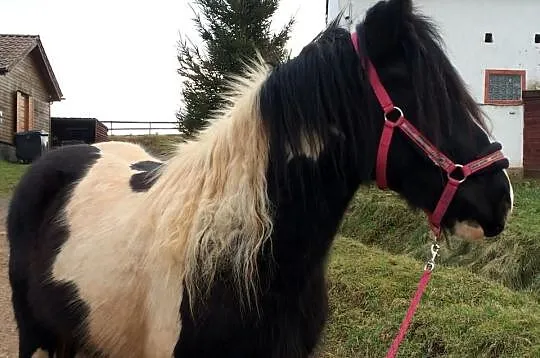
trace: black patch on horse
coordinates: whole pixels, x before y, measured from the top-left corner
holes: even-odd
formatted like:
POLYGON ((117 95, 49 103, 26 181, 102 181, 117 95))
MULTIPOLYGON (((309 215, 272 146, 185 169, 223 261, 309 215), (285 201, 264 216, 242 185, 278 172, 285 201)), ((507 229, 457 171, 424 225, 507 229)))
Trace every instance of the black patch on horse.
POLYGON ((154 172, 163 165, 163 163, 151 161, 141 161, 136 163, 131 164, 130 169, 141 171, 141 172, 132 175, 130 179, 130 185, 131 189, 135 192, 143 192, 148 191, 157 180, 160 176, 154 172))
POLYGON ((139 171, 146 171, 146 172, 154 170, 160 167, 161 167, 162 163, 153 161, 141 161, 131 164, 130 167, 131 169, 139 171))
POLYGON ((17 186, 10 204, 7 222, 8 239, 10 247, 9 278, 12 288, 12 296, 15 318, 19 329, 20 349, 20 357, 30 357, 39 347, 51 354, 62 347, 67 356, 72 356, 84 343, 87 335, 85 318, 89 310, 88 305, 80 299, 76 285, 71 282, 60 283, 46 280, 52 276, 52 266, 58 252, 69 236, 69 228, 63 221, 65 205, 69 198, 70 190, 76 181, 82 178, 90 167, 100 158, 99 149, 86 145, 76 145, 63 147, 46 153, 29 168, 17 186))
MULTIPOLYGON (((267 173, 267 188, 273 215, 272 237, 264 245, 258 259, 258 307, 242 307, 242 298, 234 290, 235 282, 229 264, 224 262, 206 298, 195 297, 192 311, 187 290, 183 289, 180 310, 182 327, 174 352, 175 357, 211 357, 306 358, 313 354, 327 320, 328 306, 325 266, 330 246, 348 206, 360 183, 373 180, 377 149, 383 124, 383 113, 351 41, 350 30, 339 27, 339 17, 294 59, 275 66, 258 93, 258 104, 269 139, 269 161, 267 173), (303 156, 306 141, 313 146, 322 141, 324 149, 315 161, 303 156), (290 149, 284 152, 284 143, 290 149)), ((466 91, 461 80, 437 43, 438 35, 425 17, 412 15, 410 1, 394 0, 389 2, 380 2, 368 12, 365 23, 357 27, 360 36, 362 52, 374 61, 384 84, 390 83, 392 97, 398 99, 395 103, 406 103, 407 113, 416 114, 414 124, 435 144, 455 133, 448 146, 456 151, 450 157, 463 162, 487 140, 473 120, 483 127, 478 108, 466 91)), ((422 156, 412 151, 398 134, 391 150, 398 154, 389 170, 389 179, 412 180, 397 188, 399 192, 417 207, 426 207, 442 190, 441 173, 422 156), (402 163, 415 166, 406 170, 402 163)))

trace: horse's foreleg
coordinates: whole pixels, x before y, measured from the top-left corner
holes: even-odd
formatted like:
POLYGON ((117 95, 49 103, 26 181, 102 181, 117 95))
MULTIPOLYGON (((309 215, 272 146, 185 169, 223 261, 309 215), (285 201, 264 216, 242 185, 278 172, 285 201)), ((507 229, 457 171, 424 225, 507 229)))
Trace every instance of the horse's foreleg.
POLYGON ((56 354, 55 358, 75 358, 77 352, 76 351, 73 344, 71 342, 65 341, 60 341, 58 345, 56 354))

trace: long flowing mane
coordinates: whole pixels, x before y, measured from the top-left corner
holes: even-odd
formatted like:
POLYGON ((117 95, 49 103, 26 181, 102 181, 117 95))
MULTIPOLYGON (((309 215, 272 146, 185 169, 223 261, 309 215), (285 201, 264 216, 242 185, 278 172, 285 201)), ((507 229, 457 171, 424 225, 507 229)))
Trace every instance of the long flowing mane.
MULTIPOLYGON (((340 26, 338 17, 291 61, 270 68, 260 57, 249 66, 244 76, 237 76, 231 86, 232 91, 228 96, 229 105, 217 114, 212 123, 196 139, 179 145, 175 157, 158 171, 159 179, 148 193, 148 198, 142 209, 151 216, 150 224, 138 228, 135 237, 149 236, 152 231, 157 238, 149 255, 169 256, 176 267, 184 267, 185 282, 190 299, 207 291, 218 274, 232 274, 235 286, 246 295, 238 295, 248 299, 257 291, 257 262, 260 251, 272 233, 272 214, 268 194, 268 174, 276 183, 287 183, 287 175, 300 176, 300 172, 288 173, 287 166, 292 157, 329 155, 335 172, 342 172, 344 163, 353 167, 365 179, 370 178, 374 162, 377 136, 371 134, 382 124, 370 119, 381 116, 369 83, 351 43, 350 32, 340 26), (357 133, 369 134, 358 138, 357 133)), ((435 26, 423 17, 414 14, 405 22, 410 28, 399 36, 403 53, 400 57, 406 67, 395 69, 408 75, 413 84, 418 127, 435 142, 450 126, 446 119, 458 116, 469 116, 471 125, 480 125, 485 131, 485 125, 480 111, 453 67, 444 54, 435 26), (451 96, 457 96, 468 113, 454 113, 451 96)), ((367 16, 367 20, 357 26, 362 54, 373 57, 380 67, 392 65, 392 54, 379 55, 387 44, 375 42, 366 29, 379 26, 376 19, 376 6, 367 16)), ((315 176, 317 167, 309 168, 315 176)))
POLYGON ((170 259, 173 266, 184 267, 185 281, 190 298, 205 294, 221 270, 230 270, 234 280, 233 284, 248 298, 255 292, 257 283, 257 254, 273 229, 266 187, 266 174, 268 159, 268 141, 258 104, 259 88, 268 75, 268 67, 261 61, 251 65, 244 77, 237 77, 232 84, 228 98, 229 106, 216 115, 211 124, 195 139, 178 145, 175 156, 156 173, 160 178, 147 194, 147 199, 141 210, 150 214, 150 219, 137 229, 136 237, 151 236, 157 238, 150 252, 152 258, 170 259))
MULTIPOLYGON (((262 88, 260 105, 263 119, 269 131, 272 164, 277 173, 286 172, 287 164, 291 158, 302 156, 313 157, 322 154, 330 154, 328 149, 330 145, 337 145, 332 152, 334 162, 340 158, 349 157, 360 166, 360 172, 366 173, 374 162, 359 159, 369 157, 368 153, 375 144, 375 139, 368 135, 361 139, 355 133, 374 133, 376 127, 370 119, 376 114, 376 107, 369 105, 370 98, 361 94, 370 92, 369 82, 357 80, 363 75, 351 45, 350 32, 340 26, 337 18, 293 59, 286 63, 276 66, 262 88), (347 133, 347 146, 343 141, 343 133, 347 133), (370 108, 372 112, 366 113, 365 108, 370 108), (345 103, 353 103, 356 105, 342 105, 345 103)), ((339 166, 335 162, 334 169, 340 171, 339 166)))
MULTIPOLYGON (((262 117, 269 129, 271 157, 276 170, 280 173, 284 171, 290 158, 311 152, 320 152, 331 143, 335 146, 331 152, 334 162, 342 158, 349 158, 349 165, 357 165, 356 170, 368 178, 374 166, 376 131, 382 124, 382 114, 361 63, 369 56, 378 68, 388 67, 412 83, 414 93, 410 96, 416 99, 415 108, 406 108, 408 115, 413 114, 419 129, 438 146, 443 136, 447 136, 452 124, 447 118, 468 118, 470 127, 463 131, 472 136, 474 125, 489 133, 481 111, 467 90, 464 83, 444 53, 444 44, 434 23, 424 16, 409 11, 407 20, 395 19, 394 23, 405 23, 409 28, 401 29, 387 25, 387 18, 380 19, 380 7, 385 4, 378 4, 367 13, 365 21, 357 25, 362 56, 359 58, 353 48, 349 31, 340 25, 341 15, 332 21, 297 57, 286 63, 275 67, 261 90, 261 105, 262 117), (347 133, 347 146, 337 141, 336 135, 347 133), (391 39, 399 44, 388 43, 383 39, 391 39), (463 107, 454 105, 456 100, 463 103, 463 107), (283 143, 287 143, 288 151, 283 151, 283 143), (358 132, 364 134, 362 139, 357 137, 358 132), (398 31, 387 35, 385 31, 398 31), (388 52, 387 48, 400 49, 388 52), (464 112, 456 112, 464 108, 464 112)), ((339 167, 334 165, 335 170, 340 171, 339 167)))
MULTIPOLYGON (((370 176, 373 167, 376 135, 366 135, 360 140, 354 133, 373 133, 380 124, 370 118, 377 118, 379 111, 361 62, 353 50, 349 31, 341 27, 337 18, 291 61, 270 68, 260 57, 249 66, 244 76, 237 76, 231 86, 232 91, 228 96, 229 105, 217 114, 212 124, 195 139, 179 145, 175 157, 159 171, 160 178, 148 194, 148 203, 143 207, 152 217, 151 224, 140 228, 139 236, 154 230, 157 239, 153 246, 171 257, 175 263, 185 267, 185 280, 190 296, 206 291, 221 270, 231 270, 236 286, 244 291, 254 293, 257 287, 256 268, 259 251, 272 233, 272 216, 268 199, 267 174, 273 175, 276 183, 287 183, 287 175, 301 175, 287 172, 287 163, 294 157, 326 154, 325 149, 331 144, 334 168, 338 173, 345 157, 366 178, 370 176), (347 133, 347 144, 343 140, 343 133, 347 133), (342 103, 356 103, 352 106, 343 106, 342 103)), ((422 16, 411 13, 406 23, 411 28, 399 35, 405 66, 402 70, 409 74, 417 100, 415 117, 419 128, 436 143, 451 125, 444 118, 468 115, 471 124, 478 125, 487 131, 480 111, 442 49, 442 43, 435 26, 422 16), (454 113, 451 96, 457 96, 468 113, 454 113), (436 81, 425 81, 426 77, 441 79, 436 81)), ((366 29, 377 26, 376 6, 367 14, 366 21, 357 25, 362 53, 375 59, 378 66, 390 66, 392 54, 383 54, 386 44, 374 41, 366 29)))

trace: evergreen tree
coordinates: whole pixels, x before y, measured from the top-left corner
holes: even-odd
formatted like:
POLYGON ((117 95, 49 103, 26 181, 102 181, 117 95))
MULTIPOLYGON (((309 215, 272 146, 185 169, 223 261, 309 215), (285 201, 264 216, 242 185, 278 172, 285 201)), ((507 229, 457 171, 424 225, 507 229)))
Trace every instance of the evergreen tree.
POLYGON ((241 73, 245 63, 254 58, 257 50, 266 61, 274 64, 284 62, 288 57, 285 47, 290 35, 290 31, 294 22, 293 18, 277 33, 271 33, 271 19, 278 7, 279 0, 193 0, 199 11, 193 10, 195 14, 194 20, 198 34, 204 44, 200 47, 187 39, 180 39, 178 57, 180 65, 178 71, 183 80, 182 96, 184 104, 177 114, 180 132, 188 138, 206 126, 207 120, 214 110, 218 109, 224 103, 220 96, 226 89, 225 85, 229 76, 241 73), (205 52, 200 48, 205 46, 205 52))

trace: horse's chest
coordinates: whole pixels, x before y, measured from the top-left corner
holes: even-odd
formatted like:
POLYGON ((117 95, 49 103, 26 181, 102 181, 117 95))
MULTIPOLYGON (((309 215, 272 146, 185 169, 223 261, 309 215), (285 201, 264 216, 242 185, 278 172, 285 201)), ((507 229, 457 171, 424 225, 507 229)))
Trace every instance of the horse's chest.
POLYGON ((182 320, 182 330, 175 352, 175 357, 230 357, 241 358, 245 357, 272 358, 307 358, 313 352, 323 328, 326 317, 327 304, 326 293, 322 288, 325 282, 321 278, 307 286, 304 290, 287 295, 282 293, 268 294, 260 300, 260 312, 243 310, 230 291, 218 289, 215 292, 201 309, 204 314, 198 316, 196 323, 189 315, 187 302, 183 301, 181 306, 182 320))
POLYGON ((79 254, 85 246, 84 237, 73 237, 65 243, 56 259, 53 271, 55 280, 68 281, 75 285, 81 300, 88 306, 88 313, 84 323, 88 327, 87 338, 90 346, 102 352, 106 352, 112 356, 171 357, 174 346, 179 336, 180 328, 179 310, 182 290, 178 274, 172 273, 170 268, 159 264, 143 266, 142 261, 144 244, 120 242, 119 237, 107 237, 93 238, 101 241, 100 250, 87 251, 84 255, 79 254))

